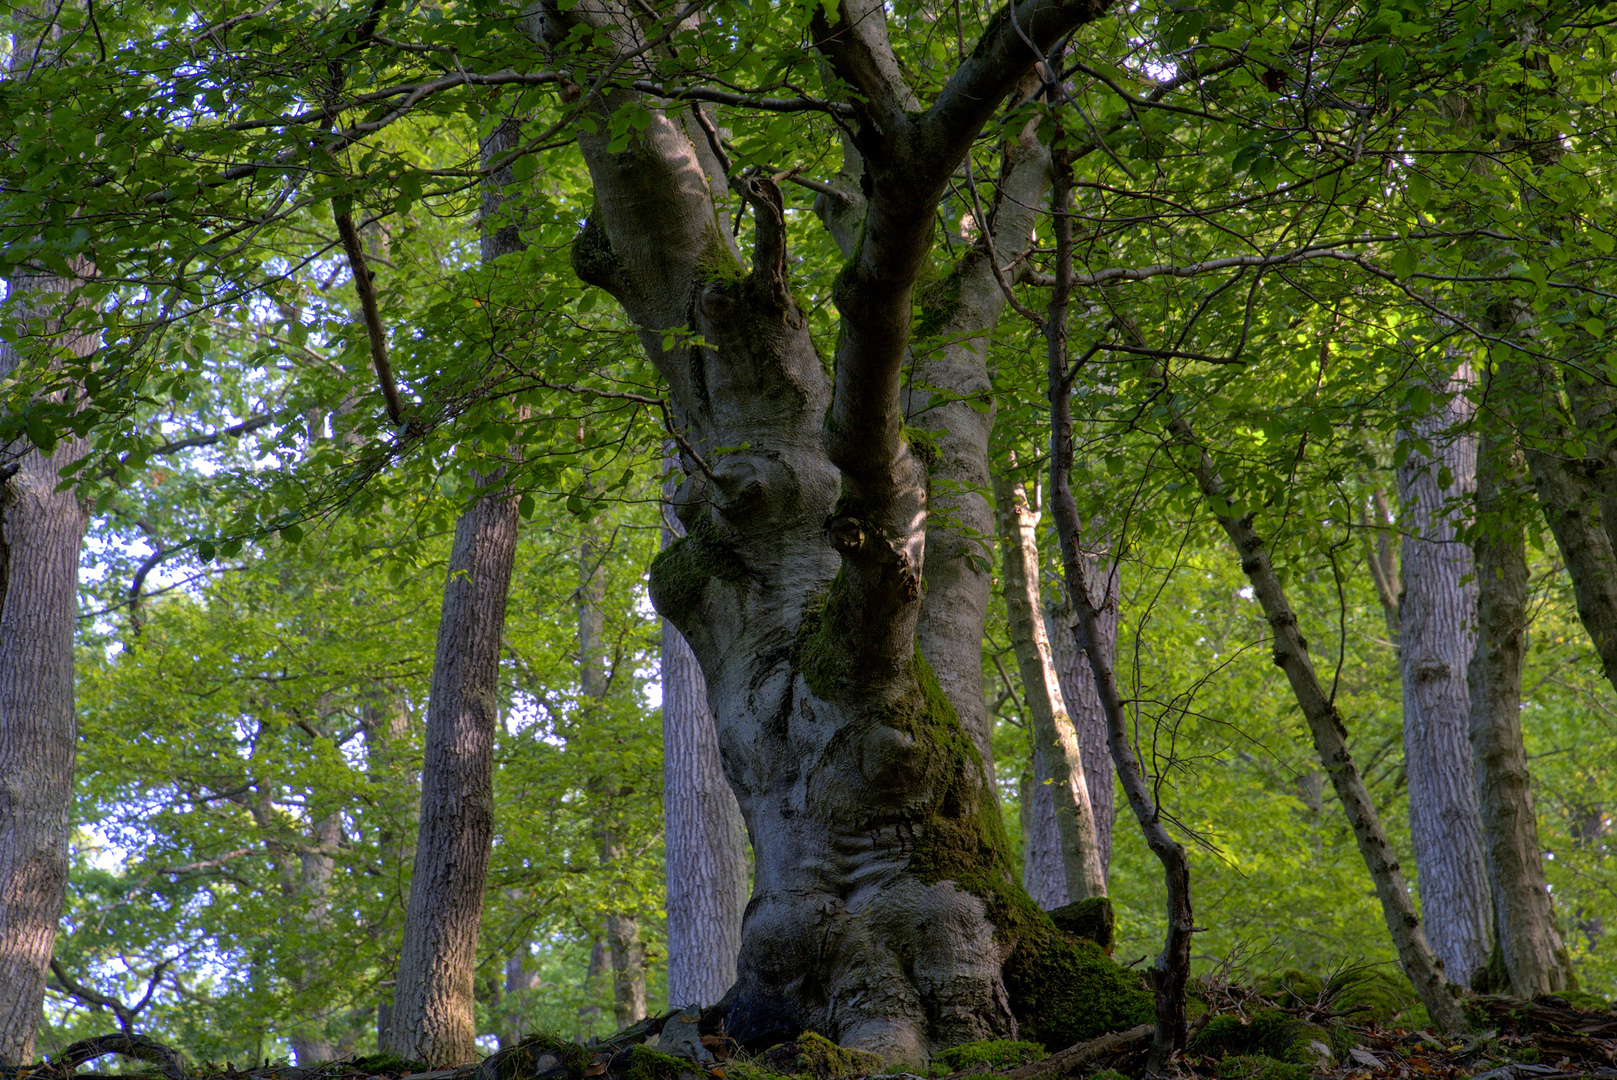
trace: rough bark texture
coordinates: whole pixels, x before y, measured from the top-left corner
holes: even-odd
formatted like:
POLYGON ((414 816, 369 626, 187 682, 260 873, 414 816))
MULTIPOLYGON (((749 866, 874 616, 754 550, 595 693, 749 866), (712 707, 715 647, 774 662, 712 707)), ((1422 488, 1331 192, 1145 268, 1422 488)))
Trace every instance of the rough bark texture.
MULTIPOLYGON (((1004 838, 983 760, 917 641, 927 505, 926 470, 906 437, 901 393, 915 283, 930 252, 936 205, 973 139, 1033 61, 1016 27, 1046 48, 1066 30, 1101 13, 1099 5, 1032 0, 1001 23, 926 111, 905 110, 901 79, 873 30, 881 9, 815 14, 813 33, 831 68, 860 94, 865 203, 862 235, 832 293, 842 319, 833 377, 826 373, 788 286, 782 196, 766 177, 730 181, 752 212, 751 269, 736 264, 687 128, 649 103, 649 123, 623 150, 610 147, 605 114, 634 98, 621 90, 593 103, 595 129, 576 134, 594 183, 597 205, 573 252, 576 270, 620 300, 661 372, 686 449, 675 505, 689 535, 665 549, 651 570, 655 606, 684 634, 705 673, 725 769, 755 844, 755 888, 743 926, 737 980, 719 1007, 729 1034, 751 1047, 809 1028, 894 1059, 921 1062, 933 1047, 1016 1032, 1004 959, 1019 947, 1048 941, 1054 930, 1010 878, 1004 838), (687 328, 702 335, 700 347, 678 339, 687 328)), ((567 11, 546 7, 544 36, 557 41, 580 19, 611 35, 622 57, 645 45, 640 24, 618 9, 586 0, 567 11)))
POLYGON ((1035 749, 1036 767, 1048 772, 1049 782, 1039 785, 1049 789, 1059 841, 1059 859, 1068 901, 1106 895, 1106 884, 1077 736, 1065 710, 1045 631, 1039 583, 1039 561, 1036 537, 1038 520, 1021 485, 998 475, 993 482, 998 512, 1008 630, 1016 653, 1035 749))
MULTIPOLYGON (((520 520, 517 500, 509 490, 499 490, 499 473, 478 485, 488 489, 457 521, 442 605, 427 717, 419 827, 395 995, 384 1049, 408 1060, 444 1065, 472 1060, 477 1054, 473 1015, 474 971, 493 828, 492 772, 493 740, 498 717, 498 675, 500 650, 520 520)), ((521 247, 520 234, 503 228, 510 218, 502 210, 513 178, 507 173, 491 174, 485 187, 483 256, 486 261, 521 247)), ((502 153, 520 140, 520 125, 507 121, 496 127, 481 147, 484 161, 502 153)))
MULTIPOLYGON (((1405 972, 1436 1025, 1445 1032, 1463 1031, 1466 1022, 1438 961, 1424 935, 1406 883, 1375 806, 1348 749, 1347 732, 1331 698, 1322 688, 1280 580, 1273 569, 1265 542, 1253 527, 1251 515, 1236 517, 1227 512, 1231 499, 1209 456, 1201 450, 1193 470, 1195 480, 1237 553, 1273 633, 1274 662, 1284 671, 1312 735, 1316 751, 1341 802, 1381 904, 1383 916, 1405 972)), ((1171 410, 1170 434, 1190 447, 1200 446, 1188 421, 1175 409, 1171 410)), ((1165 377, 1158 371, 1162 394, 1170 394, 1165 377)))
POLYGON ((1452 378, 1433 380, 1438 404, 1431 413, 1417 419, 1403 438, 1427 443, 1431 454, 1412 448, 1397 472, 1403 536, 1399 660, 1403 691, 1403 728, 1411 830, 1423 919, 1428 940, 1451 980, 1468 986, 1474 971, 1486 964, 1492 945, 1492 914, 1468 729, 1469 717, 1466 666, 1473 652, 1477 592, 1470 549, 1458 538, 1457 505, 1475 490, 1476 436, 1462 430, 1473 411, 1463 395, 1470 378, 1468 365, 1452 378))
MULTIPOLYGON (((745 825, 733 793, 725 780, 714 719, 708 704, 706 680, 689 646, 671 622, 662 621, 661 668, 664 769, 665 868, 668 1002, 675 1007, 708 1006, 717 1002, 734 981, 749 874, 745 825)), ((683 536, 683 527, 671 515, 663 534, 664 547, 683 536)))
POLYGON ((428 710, 420 821, 387 1050, 406 1059, 439 1065, 470 1061, 477 1055, 473 1017, 473 977, 492 833, 492 751, 496 723, 499 654, 519 522, 516 499, 507 491, 489 492, 458 518, 446 582, 428 710))
MULTIPOLYGON (((1109 873, 1115 818, 1114 768, 1109 751, 1105 713, 1085 654, 1078 649, 1073 628, 1076 612, 1062 589, 1062 595, 1047 606, 1044 615, 1053 660, 1066 708, 1077 734, 1104 872, 1109 873)), ((1114 665, 1118 621, 1119 573, 1108 553, 1083 552, 1088 564, 1086 573, 1097 593, 1091 599, 1098 612, 1096 624, 1097 648, 1108 667, 1114 665)))
POLYGON ((1510 515, 1509 496, 1525 482, 1512 436, 1492 435, 1483 442, 1478 468, 1477 505, 1480 531, 1473 543, 1479 591, 1476 647, 1468 669, 1470 700, 1469 735, 1473 753, 1498 949, 1513 994, 1524 998, 1571 989, 1574 985, 1568 957, 1559 934, 1546 881, 1520 721, 1521 681, 1528 622, 1528 571, 1522 522, 1510 515))
MULTIPOLYGON (((73 634, 77 609, 77 575, 80 546, 88 523, 87 511, 73 491, 56 491, 60 470, 84 454, 85 442, 68 432, 46 456, 25 439, 0 446, 0 1065, 21 1065, 30 1062, 67 881, 69 853, 69 822, 77 733, 74 699, 73 634)), ((51 276, 16 273, 10 280, 10 298, 20 310, 41 318, 53 309, 73 283, 51 276)), ((78 357, 87 356, 96 346, 95 338, 69 333, 55 339, 78 357)), ((14 345, 0 343, 0 380, 11 375, 25 359, 14 345)))

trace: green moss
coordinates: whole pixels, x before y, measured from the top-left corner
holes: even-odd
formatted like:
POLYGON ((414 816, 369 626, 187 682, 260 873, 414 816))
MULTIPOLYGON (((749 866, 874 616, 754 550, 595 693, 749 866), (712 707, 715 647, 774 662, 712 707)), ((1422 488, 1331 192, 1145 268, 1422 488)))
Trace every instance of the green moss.
POLYGON ((726 241, 716 222, 711 221, 704 232, 704 246, 696 261, 696 278, 699 283, 738 284, 746 279, 748 271, 737 258, 726 241))
POLYGON ((633 1047, 629 1052, 627 1069, 623 1073, 624 1080, 677 1080, 682 1075, 695 1075, 697 1070, 690 1061, 664 1054, 642 1045, 633 1047))
POLYGON ((1137 975, 1118 966, 1093 942, 1082 939, 1072 940, 1058 934, 1032 945, 1022 943, 1003 966, 1004 978, 1023 1031, 1048 1046, 1068 1046, 1106 1033, 1154 1021, 1154 999, 1137 975))
POLYGON ((936 467, 940 459, 940 450, 935 436, 927 430, 912 426, 906 426, 903 430, 904 437, 914 455, 919 459, 929 472, 936 467))
POLYGON ((1257 988, 1260 994, 1282 1005, 1291 1006, 1304 1003, 1312 1005, 1320 1001, 1325 988, 1323 980, 1316 975, 1296 969, 1289 969, 1269 975, 1257 988))
POLYGON ((1093 897, 1056 908, 1049 913, 1052 920, 1063 932, 1092 941, 1109 952, 1113 946, 1115 938, 1115 913, 1109 897, 1093 897))
POLYGON ((986 1066, 988 1070, 1008 1069, 1031 1063, 1046 1056, 1045 1047, 1037 1043, 1022 1041, 988 1040, 967 1043, 941 1051, 934 1055, 934 1064, 942 1066, 952 1072, 958 1072, 977 1066, 986 1066))
POLYGON ((793 1041, 772 1047, 759 1056, 756 1065, 789 1076, 809 1078, 813 1080, 846 1080, 879 1072, 884 1065, 880 1056, 871 1052, 841 1047, 825 1037, 813 1032, 806 1032, 793 1041))
POLYGON ((1311 1072, 1308 1066, 1282 1062, 1266 1056, 1256 1055, 1251 1056, 1244 1055, 1224 1058, 1215 1068, 1215 1075, 1223 1080, 1309 1080, 1311 1072))
POLYGON ((1335 975, 1326 985, 1326 995, 1329 1006, 1335 1011, 1355 1013, 1354 1019, 1387 1022, 1417 1005, 1418 1001, 1412 985, 1402 974, 1389 966, 1379 966, 1353 969, 1335 975))
POLYGON ((744 562, 722 539, 706 518, 699 518, 687 536, 671 544, 655 557, 650 568, 649 583, 651 596, 658 611, 677 624, 685 620, 700 601, 709 581, 713 579, 733 582, 746 580, 748 572, 744 562))
POLYGON ((971 256, 967 256, 962 262, 941 278, 924 284, 916 292, 916 301, 919 311, 911 330, 912 341, 918 342, 936 336, 946 330, 960 307, 963 273, 971 256))
POLYGON ((1246 1019, 1231 1015, 1215 1016, 1190 1043, 1192 1052, 1207 1055, 1260 1055, 1282 1061, 1296 1060, 1298 1047, 1310 1033, 1310 1026, 1280 1011, 1263 1010, 1246 1019))
POLYGON ((1328 1038, 1334 1056, 1338 1059, 1344 1059, 1352 1048, 1358 1045, 1357 1034, 1351 1025, 1341 1022, 1333 1022, 1327 1029, 1328 1038))
POLYGON ((1594 1013, 1605 1013, 1611 1010, 1611 1003, 1605 998, 1595 994, 1577 990, 1562 991, 1557 995, 1567 1002, 1570 1007, 1579 1011, 1594 1013))

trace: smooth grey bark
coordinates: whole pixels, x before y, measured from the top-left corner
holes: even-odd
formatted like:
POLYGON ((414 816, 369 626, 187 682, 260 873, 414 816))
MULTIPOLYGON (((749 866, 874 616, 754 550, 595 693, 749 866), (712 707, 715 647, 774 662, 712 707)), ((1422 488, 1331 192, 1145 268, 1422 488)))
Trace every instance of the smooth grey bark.
MULTIPOLYGON (((627 90, 605 94, 577 139, 592 177, 597 204, 574 250, 574 269, 620 301, 663 377, 681 438, 684 481, 674 501, 689 535, 659 555, 650 575, 653 603, 684 634, 705 673, 725 768, 755 843, 755 890, 744 921, 737 981, 720 1005, 728 1033, 748 1047, 810 1028, 893 1059, 921 1063, 934 1047, 1015 1032, 1002 958, 1017 942, 998 942, 983 900, 955 884, 987 861, 1005 871, 1003 834, 982 849, 944 845, 952 830, 981 830, 992 794, 984 764, 917 644, 927 507, 926 474, 903 431, 902 386, 915 284, 931 250, 934 210, 978 132, 1033 63, 1011 19, 994 25, 975 54, 925 111, 905 110, 901 82, 845 5, 813 17, 816 43, 839 77, 858 89, 865 158, 863 238, 832 292, 842 320, 833 375, 825 373, 787 283, 783 199, 767 177, 730 179, 753 213, 751 269, 725 265, 728 248, 699 157, 683 125, 627 90), (606 115, 631 102, 647 106, 648 124, 625 149, 610 146, 606 115)), ((639 21, 617 7, 587 0, 569 9, 545 8, 545 38, 559 41, 579 19, 612 36, 623 64, 645 43, 639 21)), ((1026 0, 1014 23, 1042 47, 1103 11, 1098 4, 1026 0)))
POLYGON ((1468 728, 1470 708, 1465 672, 1474 648, 1477 595, 1471 551, 1458 537, 1458 502, 1469 499, 1475 487, 1476 437, 1468 430, 1472 409, 1464 394, 1471 381, 1469 364, 1450 377, 1446 372, 1432 380, 1436 406, 1401 436, 1430 446, 1430 455, 1412 445, 1397 473, 1402 533, 1399 662, 1403 692, 1403 731, 1410 823, 1423 919, 1428 940, 1450 979, 1467 987, 1474 972, 1487 963, 1492 944, 1493 917, 1468 728))
MULTIPOLYGON (((492 767, 494 734, 498 720, 498 675, 501 643, 520 521, 517 500, 497 472, 477 479, 480 495, 457 520, 442 606, 428 707, 419 826, 394 1000, 385 1050, 409 1060, 444 1066, 472 1060, 477 1054, 473 1010, 475 962, 493 831, 492 767)), ((485 188, 483 258, 491 260, 522 244, 505 211, 512 175, 502 172, 490 175, 485 188)), ((480 148, 485 161, 506 151, 521 138, 520 125, 508 120, 497 126, 480 148)))
POLYGON ((998 510, 1003 584, 1009 633, 1016 654, 1038 766, 1048 772, 1050 783, 1039 785, 1049 790, 1059 842, 1058 856, 1068 901, 1106 895, 1106 883, 1077 735, 1065 709, 1045 630, 1040 592, 1037 534, 1038 516, 1030 506, 1023 486, 1002 475, 994 477, 994 492, 998 510))
MULTIPOLYGON (((1169 435, 1198 452, 1191 473, 1234 548, 1273 633, 1273 661, 1283 670, 1309 728, 1318 755, 1337 794, 1373 882, 1385 922, 1403 968, 1436 1026, 1444 1032, 1461 1032, 1466 1026, 1465 1018, 1436 957, 1426 939, 1400 867, 1373 802, 1348 748, 1347 732, 1333 701, 1320 683, 1285 591, 1274 569, 1266 543, 1253 526, 1252 515, 1237 517, 1220 509, 1230 507, 1230 495, 1211 458, 1170 396, 1169 435)), ((1153 373, 1164 395, 1172 395, 1165 374, 1159 369, 1153 373)))
MULTIPOLYGON (((661 672, 664 767, 664 826, 668 1002, 674 1007, 709 1006, 719 1001, 735 979, 749 876, 746 832, 740 809, 724 776, 714 718, 708 704, 706 679, 688 644, 671 622, 661 621, 661 672)), ((671 513, 665 516, 664 548, 683 536, 684 528, 671 513)))
POLYGON ((1568 957, 1557 927, 1544 870, 1520 720, 1522 666, 1525 659, 1529 593, 1524 528, 1508 503, 1526 481, 1512 435, 1494 433, 1484 437, 1479 455, 1477 489, 1479 531, 1473 543, 1479 591, 1476 647, 1468 669, 1470 701, 1469 734, 1473 753, 1498 949, 1513 994, 1526 998, 1576 987, 1568 957))

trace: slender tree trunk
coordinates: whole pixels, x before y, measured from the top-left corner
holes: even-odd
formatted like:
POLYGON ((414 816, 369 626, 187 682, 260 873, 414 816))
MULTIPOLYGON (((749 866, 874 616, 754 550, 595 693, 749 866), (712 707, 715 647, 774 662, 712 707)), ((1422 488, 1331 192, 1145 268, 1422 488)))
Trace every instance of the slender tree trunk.
POLYGON ((1525 998, 1575 987, 1567 953, 1559 934, 1546 881, 1520 721, 1521 681, 1528 622, 1528 572, 1523 525, 1510 506, 1514 490, 1526 484, 1512 435, 1490 434, 1482 443, 1477 482, 1478 535, 1473 543, 1479 591, 1476 648, 1468 669, 1470 697, 1469 735, 1473 752, 1498 947, 1513 993, 1525 998))
POLYGON ((1069 901, 1106 895, 1106 884, 1078 742, 1071 720, 1067 717, 1045 630, 1040 592, 1038 547, 1036 539, 1038 516, 1031 508, 1021 484, 996 475, 993 486, 997 505, 1008 628, 1018 661, 1036 752, 1051 781, 1047 786, 1053 800, 1065 889, 1069 901))
MULTIPOLYGON (((502 470, 477 482, 483 493, 457 520, 442 607, 428 708, 420 819, 387 1051, 434 1065, 456 1064, 475 1058, 474 971, 493 828, 492 766, 494 737, 498 718, 498 675, 501 643, 520 522, 517 500, 508 489, 500 490, 502 470)), ((484 187, 482 257, 485 263, 521 248, 523 242, 508 207, 513 180, 508 170, 489 175, 484 187)), ((481 145, 482 160, 488 161, 515 147, 521 139, 520 123, 505 119, 481 145)))
POLYGON ((1109 748, 1123 789, 1146 841, 1163 868, 1168 927, 1163 948, 1150 972, 1155 998, 1156 1025, 1146 1070, 1154 1076, 1166 1072, 1172 1054, 1185 1046, 1187 1035, 1186 991, 1189 978, 1191 938, 1194 928, 1187 853, 1168 831, 1129 739, 1123 703, 1111 664, 1100 648, 1100 615, 1082 541, 1082 526, 1069 481, 1073 464, 1072 375, 1068 372, 1067 319, 1073 276, 1073 238, 1070 211, 1072 185, 1071 162, 1059 157, 1054 164, 1052 212, 1056 246, 1055 282, 1043 331, 1047 348, 1047 391, 1051 412, 1050 492, 1068 593, 1076 611, 1075 634, 1078 649, 1087 655, 1091 674, 1106 717, 1109 748))
MULTIPOLYGON (((748 884, 745 826, 734 795, 724 777, 714 719, 708 704, 706 680, 687 642, 671 622, 661 621, 661 670, 664 762, 664 808, 668 1003, 675 1008, 716 1004, 734 981, 748 884)), ((664 548, 683 535, 683 527, 671 513, 665 515, 664 548)))
POLYGON ((1382 906, 1384 920, 1403 967, 1436 1026, 1447 1033, 1465 1030, 1465 1019, 1423 931, 1401 871, 1374 804, 1349 751, 1347 733, 1333 700, 1320 684, 1294 614, 1272 563, 1264 540, 1253 527, 1251 516, 1235 517, 1218 509, 1231 505, 1224 483, 1185 417, 1174 407, 1165 374, 1158 369, 1153 375, 1170 404, 1169 434, 1187 446, 1199 449, 1193 476, 1241 559, 1242 566, 1274 634, 1274 661, 1285 673, 1313 737, 1316 751, 1342 804, 1382 906))
MULTIPOLYGON (((442 1065, 470 1061, 477 1055, 473 1014, 473 979, 493 827, 492 758, 497 717, 499 653, 519 523, 516 499, 507 491, 489 491, 458 519, 445 589, 428 711, 419 828, 387 1050, 407 1059, 442 1065)), ((491 489, 501 482, 497 474, 481 486, 491 489)))
POLYGON ((1399 660, 1403 687, 1403 724, 1410 821, 1424 924, 1429 942, 1451 980, 1463 986, 1487 963, 1492 944, 1492 913, 1468 728, 1469 702, 1464 674, 1474 645, 1477 594, 1471 552, 1459 538, 1454 516, 1475 487, 1476 440, 1467 430, 1472 410, 1463 393, 1472 380, 1468 364, 1455 375, 1434 380, 1433 390, 1440 403, 1429 415, 1419 418, 1403 438, 1429 444, 1431 455, 1412 447, 1397 473, 1403 530, 1399 660))
MULTIPOLYGON (((1045 607, 1044 618, 1053 661, 1067 711, 1077 735, 1094 820, 1103 873, 1109 873, 1115 823, 1114 768, 1109 749, 1105 711, 1084 653, 1077 648, 1074 629, 1076 613, 1063 587, 1061 595, 1045 607)), ((1093 537, 1086 538, 1091 548, 1082 552, 1091 586, 1097 591, 1090 599, 1098 614, 1096 622, 1097 648, 1108 667, 1115 667, 1115 647, 1118 623, 1119 573, 1108 553, 1094 551, 1093 537)))
MULTIPOLYGON (((605 650, 603 598, 605 561, 609 556, 587 524, 579 551, 580 583, 576 594, 580 688, 587 724, 606 696, 611 679, 605 650)), ((614 1012, 619 1031, 644 1018, 646 1009, 645 952, 639 938, 638 918, 629 912, 609 911, 605 917, 605 936, 613 974, 614 1012)), ((610 773, 591 778, 590 789, 596 809, 600 864, 609 877, 624 854, 618 841, 617 779, 610 773)))
MULTIPOLYGON (((335 852, 343 837, 340 816, 329 812, 317 820, 304 850, 300 852, 286 891, 301 926, 287 928, 295 933, 317 932, 328 925, 330 910, 329 891, 336 868, 335 852)), ((303 1067, 334 1059, 338 1052, 336 1043, 325 1034, 326 1021, 324 1010, 317 1007, 314 1015, 296 1020, 290 1038, 297 1066, 303 1067)), ((298 956, 294 989, 301 995, 307 995, 320 985, 321 957, 317 952, 305 951, 298 956)))

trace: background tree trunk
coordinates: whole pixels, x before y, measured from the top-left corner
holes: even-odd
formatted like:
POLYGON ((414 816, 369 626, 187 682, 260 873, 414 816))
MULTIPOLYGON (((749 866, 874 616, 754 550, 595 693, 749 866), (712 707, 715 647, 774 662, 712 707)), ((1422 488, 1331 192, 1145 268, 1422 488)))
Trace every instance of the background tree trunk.
POLYGON ((1523 526, 1507 503, 1525 480, 1512 435, 1491 434, 1483 440, 1478 468, 1477 503, 1480 532, 1473 544, 1479 591, 1476 648, 1468 669, 1470 700, 1469 734, 1473 751, 1498 949, 1513 993, 1523 998, 1574 988, 1569 959, 1557 929, 1545 875, 1520 720, 1522 670, 1528 622, 1528 570, 1523 526))
MULTIPOLYGON (((719 1001, 735 979, 743 916, 748 893, 747 836, 739 807, 724 775, 714 720, 708 704, 706 680, 687 642, 671 622, 661 621, 661 667, 664 768, 665 865, 668 1003, 673 1007, 708 1006, 719 1001)), ((663 533, 664 548, 684 534, 684 527, 668 512, 663 533)), ((672 495, 672 484, 665 487, 665 498, 672 495)))
POLYGON ((1454 518, 1459 500, 1468 499, 1475 486, 1476 438, 1460 429, 1469 423, 1471 408, 1462 394, 1471 380, 1468 365, 1452 378, 1434 380, 1439 405, 1403 436, 1430 444, 1431 456, 1412 448, 1397 471, 1403 532, 1399 659, 1403 686, 1403 723, 1410 820, 1426 934, 1448 977, 1464 986, 1487 961, 1492 944, 1492 913, 1468 729, 1469 703, 1465 674, 1475 638, 1476 594, 1471 551, 1459 540, 1454 518))
MULTIPOLYGON (((1077 646, 1073 626, 1077 616, 1063 586, 1058 597, 1045 607, 1044 617, 1052 658, 1068 715, 1072 720, 1084 766, 1103 872, 1109 873, 1116 813, 1114 784, 1115 772, 1107 741, 1105 712, 1085 655, 1077 646)), ((1086 550, 1079 556, 1086 560, 1089 580, 1099 594, 1090 598, 1097 610, 1096 647, 1107 667, 1115 670, 1115 644, 1118 630, 1120 575, 1108 554, 1086 550)))
POLYGON ((1029 504, 1021 484, 996 475, 994 489, 997 506, 1008 626, 1020 671, 1035 750, 1035 769, 1048 768, 1051 783, 1039 785, 1049 789, 1059 841, 1060 862, 1067 900, 1077 900, 1106 895, 1106 885, 1079 747, 1070 719, 1066 715, 1045 632, 1039 578, 1040 562, 1036 539, 1038 517, 1029 504))

